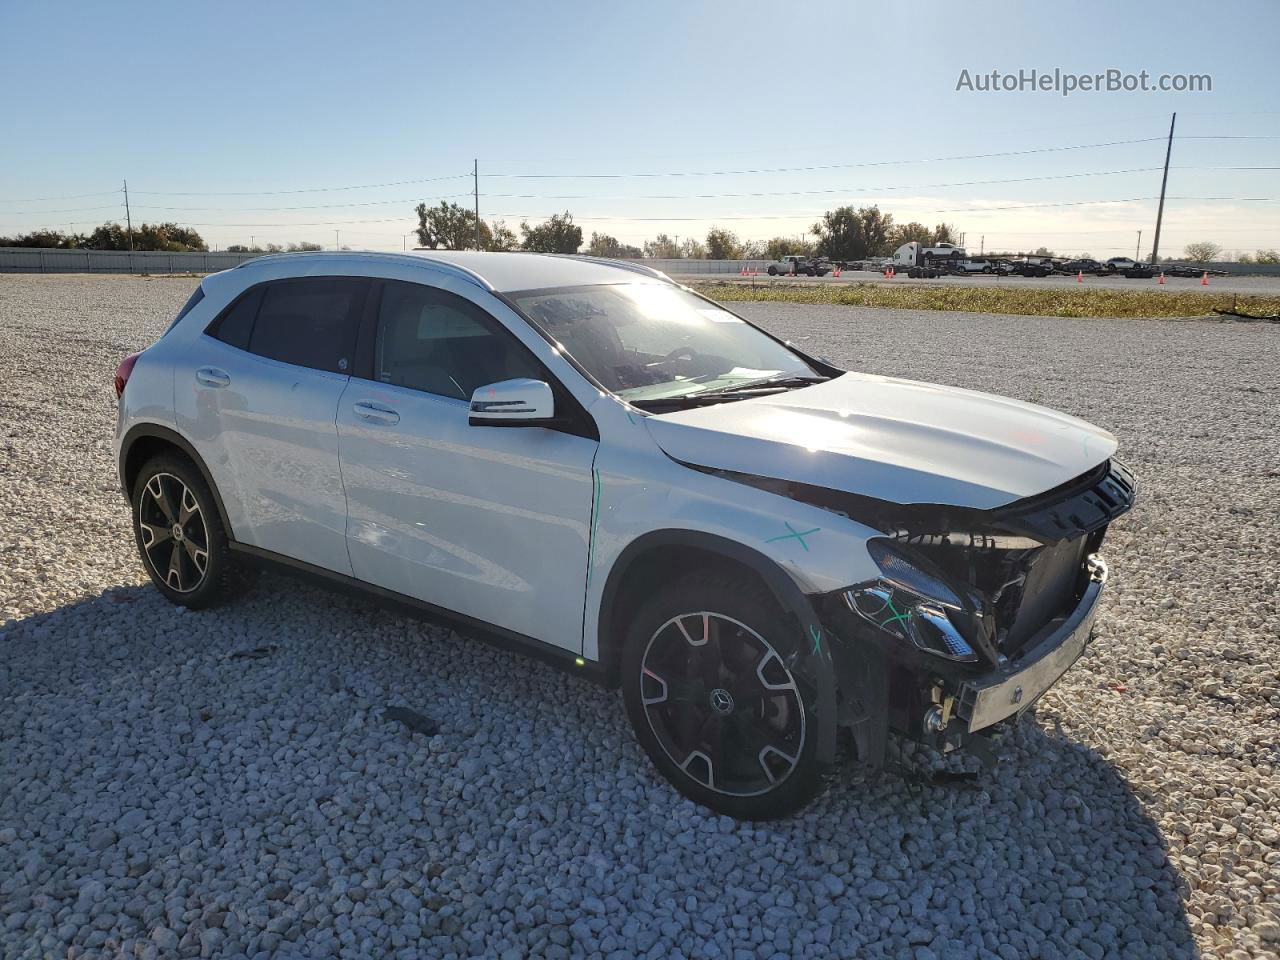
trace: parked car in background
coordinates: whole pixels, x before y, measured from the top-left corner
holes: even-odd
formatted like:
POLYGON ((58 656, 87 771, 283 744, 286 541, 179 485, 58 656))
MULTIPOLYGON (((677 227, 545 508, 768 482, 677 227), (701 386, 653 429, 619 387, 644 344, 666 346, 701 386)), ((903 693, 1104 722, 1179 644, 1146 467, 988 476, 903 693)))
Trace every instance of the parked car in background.
POLYGON ((657 770, 693 800, 730 816, 760 820, 790 814, 813 796, 845 730, 861 762, 879 766, 890 730, 944 751, 983 745, 1035 702, 1086 651, 1108 570, 1099 553, 1108 525, 1134 502, 1134 483, 1109 432, 1041 406, 973 391, 846 371, 800 350, 652 269, 635 263, 524 253, 341 253, 266 256, 204 279, 160 340, 119 364, 115 452, 141 561, 157 590, 175 604, 206 609, 234 597, 253 563, 289 570, 433 618, 621 689, 631 724, 657 770))
POLYGON ((1052 265, 1040 258, 1030 257, 1021 257, 1005 261, 1003 269, 1006 274, 1028 277, 1047 277, 1054 272, 1052 265))
POLYGON ((1104 271, 1104 267, 1099 261, 1089 258, 1077 258, 1063 261, 1057 265, 1058 272, 1071 275, 1082 274, 1097 274, 1104 271))
POLYGON ((1113 257, 1106 260, 1103 266, 1107 272, 1121 272, 1135 268, 1139 265, 1137 261, 1132 258, 1124 257, 1113 257))
POLYGON ((785 275, 823 276, 831 270, 831 265, 818 258, 799 255, 788 255, 767 264, 766 273, 771 276, 785 275))

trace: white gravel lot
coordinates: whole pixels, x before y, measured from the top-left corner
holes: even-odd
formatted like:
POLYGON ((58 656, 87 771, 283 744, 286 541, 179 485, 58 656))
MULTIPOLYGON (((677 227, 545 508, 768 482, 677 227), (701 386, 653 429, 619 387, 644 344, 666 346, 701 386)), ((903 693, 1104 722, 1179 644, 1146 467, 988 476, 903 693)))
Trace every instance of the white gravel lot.
MULTIPOLYGON (((803 345, 859 368, 987 389, 1057 406, 1113 429, 1141 483, 1139 506, 1113 528, 1106 551, 1114 574, 1093 649, 1019 729, 1002 762, 970 782, 936 785, 890 772, 872 780, 846 770, 801 817, 755 826, 708 815, 661 783, 632 739, 619 697, 532 661, 278 577, 265 578, 242 604, 214 612, 184 613, 144 584, 110 452, 115 362, 157 336, 196 281, 182 278, 0 276, 0 957, 623 957, 1060 958, 1275 957, 1280 949, 1280 678, 1277 667, 1280 566, 1280 328, 1192 322, 1065 320, 760 304, 736 305, 803 345), (429 714, 440 732, 426 737, 380 716, 389 703, 429 714)), ((917 772, 932 760, 903 755, 917 772)))

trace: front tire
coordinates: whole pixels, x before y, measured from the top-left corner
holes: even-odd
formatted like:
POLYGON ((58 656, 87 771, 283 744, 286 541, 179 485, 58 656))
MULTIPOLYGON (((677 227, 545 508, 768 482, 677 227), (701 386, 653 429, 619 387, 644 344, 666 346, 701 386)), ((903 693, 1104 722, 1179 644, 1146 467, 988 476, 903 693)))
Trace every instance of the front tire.
POLYGON ((776 276, 778 272, 775 266, 769 266, 766 273, 770 276, 776 276))
POLYGON ((231 599, 243 589, 248 573, 230 550, 213 494, 198 469, 186 458, 177 454, 162 454, 145 463, 135 480, 131 500, 135 540, 144 566, 157 589, 170 601, 196 610, 211 607, 231 599))
POLYGON ((757 587, 730 576, 706 573, 691 575, 661 588, 637 611, 628 631, 623 666, 623 690, 627 711, 637 737, 658 770, 685 796, 719 813, 743 820, 771 820, 794 814, 812 799, 820 784, 812 709, 813 690, 786 665, 800 647, 800 639, 775 603, 757 587))

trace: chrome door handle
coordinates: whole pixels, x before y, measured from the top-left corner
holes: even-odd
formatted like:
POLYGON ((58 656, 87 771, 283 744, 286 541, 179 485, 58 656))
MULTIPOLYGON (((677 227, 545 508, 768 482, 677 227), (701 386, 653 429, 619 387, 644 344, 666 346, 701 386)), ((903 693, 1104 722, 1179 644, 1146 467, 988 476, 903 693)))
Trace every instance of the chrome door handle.
POLYGON ((353 404, 353 411, 357 417, 369 422, 380 423, 391 425, 397 424, 400 419, 398 412, 391 408, 379 403, 371 401, 358 401, 353 404))
POLYGON ((198 382, 208 386, 217 387, 224 387, 230 384, 230 376, 224 371, 217 368, 209 367, 202 367, 196 371, 195 375, 198 382))

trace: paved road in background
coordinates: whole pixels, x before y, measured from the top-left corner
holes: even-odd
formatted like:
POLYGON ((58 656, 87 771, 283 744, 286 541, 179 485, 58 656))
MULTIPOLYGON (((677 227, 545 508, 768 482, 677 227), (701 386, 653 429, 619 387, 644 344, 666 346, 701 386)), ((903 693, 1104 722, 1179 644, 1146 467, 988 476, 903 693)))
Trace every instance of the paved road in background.
POLYGON ((879 272, 859 271, 843 271, 839 279, 829 274, 823 278, 803 277, 769 277, 763 274, 754 278, 744 278, 734 274, 679 274, 676 278, 683 282, 770 283, 829 284, 876 283, 903 285, 935 286, 950 285, 983 287, 1034 288, 1054 287, 1080 289, 1109 289, 1225 292, 1260 295, 1280 295, 1280 276, 1209 277, 1207 287, 1202 287, 1200 279, 1166 277, 1166 284, 1161 288, 1156 279, 1142 280, 1119 277, 1086 277, 1079 284, 1074 277, 1056 276, 1040 278, 1006 277, 978 275, 966 277, 946 277, 929 280, 912 280, 901 274, 892 280, 885 280, 879 272))

